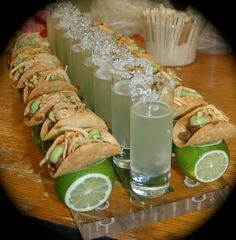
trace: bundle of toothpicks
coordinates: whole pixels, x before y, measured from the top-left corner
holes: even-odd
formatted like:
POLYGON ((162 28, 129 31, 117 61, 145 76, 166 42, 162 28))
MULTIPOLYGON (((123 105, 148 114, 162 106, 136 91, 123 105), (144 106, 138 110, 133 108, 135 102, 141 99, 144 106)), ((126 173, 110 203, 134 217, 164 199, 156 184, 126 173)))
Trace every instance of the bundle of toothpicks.
POLYGON ((158 7, 151 9, 145 9, 143 12, 144 24, 143 29, 146 47, 148 52, 153 55, 157 58, 160 65, 167 66, 179 66, 186 65, 191 63, 195 61, 198 41, 199 36, 204 27, 205 23, 205 18, 200 14, 194 10, 190 9, 184 11, 180 11, 169 7, 165 7, 162 3, 158 7))

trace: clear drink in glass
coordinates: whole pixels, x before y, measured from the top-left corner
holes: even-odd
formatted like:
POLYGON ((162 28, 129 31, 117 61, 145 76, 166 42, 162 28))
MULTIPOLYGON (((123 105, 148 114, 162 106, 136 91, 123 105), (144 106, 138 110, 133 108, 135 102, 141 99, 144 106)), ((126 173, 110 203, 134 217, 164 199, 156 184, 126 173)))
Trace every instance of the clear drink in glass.
POLYGON ((92 64, 91 57, 87 57, 83 59, 83 64, 82 74, 83 82, 84 90, 83 88, 85 102, 90 109, 94 110, 94 65, 92 64))
MULTIPOLYGON (((139 96, 134 97, 132 94, 131 118, 130 129, 130 169, 131 187, 133 191, 139 195, 149 198, 154 198, 162 195, 168 192, 170 183, 171 169, 172 143, 173 113, 173 107, 174 83, 163 78, 157 77, 148 77, 142 83, 142 78, 138 78, 138 85, 132 82, 131 86, 140 90, 142 85, 143 88, 139 96)), ((132 88, 132 93, 136 93, 135 92, 132 88)))
POLYGON ((105 121, 108 126, 109 129, 111 129, 111 117, 112 113, 111 100, 111 74, 109 70, 107 69, 100 68, 96 68, 94 74, 94 89, 96 89, 96 91, 94 91, 94 99, 95 113, 99 116, 105 121))
POLYGON ((50 15, 48 16, 47 16, 46 20, 47 32, 47 36, 50 48, 56 53, 56 30, 55 32, 56 19, 50 16, 50 15))
POLYGON ((112 84, 112 133, 113 135, 117 140, 121 146, 122 147, 122 151, 120 155, 113 156, 113 161, 118 167, 129 169, 130 165, 130 106, 131 102, 129 86, 130 80, 121 80, 119 81, 114 81, 112 84))
POLYGON ((78 93, 80 97, 83 97, 84 95, 84 91, 83 76, 82 72, 84 67, 82 63, 83 61, 83 52, 80 47, 78 42, 78 44, 71 45, 69 57, 69 65, 70 67, 68 68, 69 72, 68 71, 71 80, 72 82, 75 86, 79 86, 79 91, 78 93))

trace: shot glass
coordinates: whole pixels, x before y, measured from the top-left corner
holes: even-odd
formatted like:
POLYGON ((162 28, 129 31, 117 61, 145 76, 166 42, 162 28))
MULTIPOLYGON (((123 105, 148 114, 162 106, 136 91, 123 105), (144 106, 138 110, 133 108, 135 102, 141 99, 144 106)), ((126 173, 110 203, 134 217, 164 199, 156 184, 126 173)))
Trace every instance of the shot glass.
POLYGON ((113 161, 118 167, 122 168, 129 169, 130 165, 130 107, 131 101, 129 83, 130 83, 130 79, 121 78, 121 76, 117 74, 112 74, 112 130, 112 134, 117 140, 121 146, 122 151, 119 155, 113 156, 113 161))
POLYGON ((81 71, 83 84, 84 89, 83 90, 85 102, 90 109, 94 110, 94 64, 92 63, 91 54, 86 52, 84 52, 83 60, 82 65, 82 73, 81 71))
POLYGON ((144 60, 137 58, 133 58, 128 52, 121 57, 113 61, 112 66, 112 129, 112 133, 116 138, 121 146, 122 150, 121 154, 113 157, 113 161, 118 167, 129 169, 130 167, 130 118, 131 96, 131 90, 130 85, 133 81, 135 74, 142 74, 149 75, 153 73, 152 67, 150 63, 144 60))
POLYGON ((56 54, 60 60, 61 61, 63 60, 64 52, 64 43, 63 39, 64 29, 59 26, 59 25, 58 23, 55 27, 56 36, 55 34, 56 40, 56 54))
POLYGON ((84 92, 83 75, 82 73, 84 69, 83 69, 84 67, 82 63, 83 63, 83 52, 81 48, 79 43, 77 43, 70 46, 69 59, 69 69, 68 67, 70 78, 72 82, 75 86, 79 86, 79 90, 78 94, 80 97, 84 97, 84 92))
POLYGON ((109 69, 99 67, 95 67, 94 70, 94 89, 96 89, 96 91, 94 91, 94 107, 95 113, 105 121, 109 129, 111 129, 111 117, 112 113, 111 98, 111 73, 109 69))
POLYGON ((47 30, 48 40, 50 47, 53 51, 54 52, 56 52, 56 35, 55 37, 56 33, 55 28, 56 22, 56 18, 54 18, 50 15, 48 15, 46 19, 46 24, 47 30))
POLYGON ((172 144, 173 110, 172 112, 174 90, 174 83, 170 84, 165 78, 155 77, 154 81, 150 83, 150 91, 147 90, 145 94, 132 99, 130 126, 130 177, 132 190, 139 195, 149 198, 154 198, 162 195, 168 192, 169 184, 170 186, 171 166, 172 144))
MULTIPOLYGON (((68 33, 69 32, 65 32, 62 37, 63 39, 63 57, 62 61, 63 65, 68 67, 69 68, 68 64, 69 64, 70 47, 72 45, 73 39, 71 39, 68 33)), ((67 69, 68 73, 70 72, 67 69)))

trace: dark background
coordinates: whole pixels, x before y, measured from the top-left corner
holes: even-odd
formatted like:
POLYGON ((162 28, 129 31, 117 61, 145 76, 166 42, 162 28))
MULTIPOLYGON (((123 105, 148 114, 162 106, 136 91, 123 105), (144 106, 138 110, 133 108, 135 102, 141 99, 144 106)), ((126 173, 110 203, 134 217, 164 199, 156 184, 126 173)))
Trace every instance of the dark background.
MULTIPOLYGON (((17 212, 13 205, 7 197, 2 189, 0 189, 1 201, 0 207, 1 219, 1 239, 10 239, 17 235, 17 239, 43 239, 58 240, 62 239, 69 240, 77 238, 79 236, 72 233, 69 238, 67 234, 63 234, 60 230, 56 231, 52 231, 47 224, 43 224, 36 221, 17 212)), ((236 28, 234 25, 236 16, 235 9, 232 5, 231 1, 226 0, 222 1, 198 0, 180 0, 176 1, 172 1, 177 8, 182 9, 190 4, 200 11, 212 21, 225 38, 230 44, 234 52, 236 47, 236 28)), ((14 2, 10 1, 4 1, 4 5, 1 6, 1 10, 0 19, 1 23, 0 38, 0 50, 3 51, 12 35, 21 25, 23 23, 38 10, 43 8, 52 1, 42 0, 33 1, 31 0, 23 0, 14 2)), ((225 239, 234 239, 234 229, 231 223, 236 215, 236 194, 234 190, 221 209, 201 228, 185 239, 206 239, 206 237, 212 238, 215 236, 219 236, 223 235, 225 239)), ((216 90, 220 93, 220 89, 216 90)))

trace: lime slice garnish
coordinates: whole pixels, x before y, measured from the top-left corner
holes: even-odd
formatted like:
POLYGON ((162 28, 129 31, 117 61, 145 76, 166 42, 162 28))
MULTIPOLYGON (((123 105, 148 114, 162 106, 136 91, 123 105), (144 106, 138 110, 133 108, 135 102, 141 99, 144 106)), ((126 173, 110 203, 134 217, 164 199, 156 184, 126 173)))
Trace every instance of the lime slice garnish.
POLYGON ((104 203, 108 200, 111 194, 113 188, 114 182, 114 175, 112 166, 108 159, 106 159, 96 164, 83 169, 77 172, 72 173, 60 176, 55 179, 55 185, 58 196, 65 204, 68 207, 76 211, 83 212, 92 210, 98 207, 104 203))
POLYGON ((194 173, 195 176, 198 181, 203 182, 205 183, 214 181, 220 178, 225 172, 228 166, 229 160, 229 158, 227 154, 223 151, 219 150, 215 150, 215 151, 206 152, 206 153, 202 155, 200 159, 197 162, 195 166, 194 173))
POLYGON ((109 197, 111 193, 112 189, 112 183, 110 179, 104 175, 100 174, 88 174, 82 177, 81 177, 74 182, 69 188, 66 193, 65 198, 65 204, 70 208, 76 211, 89 211, 103 204, 109 197))
POLYGON ((176 159, 178 166, 184 175, 190 179, 196 181, 206 183, 212 182, 220 178, 225 172, 229 164, 229 160, 230 156, 228 147, 225 141, 220 141, 216 142, 203 145, 198 145, 183 147, 179 147, 175 146, 175 153, 176 159))

